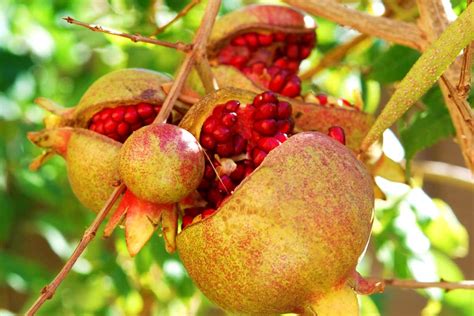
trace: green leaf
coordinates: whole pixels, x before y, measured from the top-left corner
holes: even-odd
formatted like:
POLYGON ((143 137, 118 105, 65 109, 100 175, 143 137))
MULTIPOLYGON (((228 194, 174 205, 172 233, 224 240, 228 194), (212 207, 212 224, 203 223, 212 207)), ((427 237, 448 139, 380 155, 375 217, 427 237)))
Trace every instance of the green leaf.
POLYGON ((446 108, 439 87, 434 88, 422 99, 427 106, 427 109, 423 112, 418 112, 406 126, 400 128, 400 139, 405 151, 405 158, 409 161, 421 150, 428 148, 443 139, 453 136, 455 132, 449 113, 446 108))
POLYGON ((410 48, 399 45, 393 45, 383 54, 379 55, 372 65, 372 71, 369 75, 369 79, 375 80, 381 83, 391 83, 402 79, 420 56, 420 53, 410 48))

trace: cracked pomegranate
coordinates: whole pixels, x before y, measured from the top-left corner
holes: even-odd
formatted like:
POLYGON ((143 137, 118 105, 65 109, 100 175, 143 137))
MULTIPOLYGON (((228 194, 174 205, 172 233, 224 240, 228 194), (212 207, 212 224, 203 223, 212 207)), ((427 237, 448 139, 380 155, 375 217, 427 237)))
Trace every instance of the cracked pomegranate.
MULTIPOLYGON (((280 101, 273 92, 267 91, 254 97, 250 102, 246 101, 248 96, 244 100, 230 96, 221 103, 217 101, 213 105, 212 111, 203 123, 199 133, 200 142, 209 159, 206 163, 203 179, 198 187, 198 191, 207 204, 202 207, 186 209, 183 221, 183 227, 191 223, 193 218, 202 213, 202 217, 208 217, 229 196, 245 177, 252 173, 254 169, 260 165, 269 152, 287 140, 293 132, 292 108, 288 102, 280 101)), ((218 92, 219 97, 227 92, 218 92)), ((186 126, 185 120, 182 126, 186 126)))
MULTIPOLYGON (((256 5, 247 7, 224 16, 216 21, 210 41, 209 50, 209 56, 219 78, 220 74, 218 65, 232 66, 250 79, 259 87, 265 90, 270 90, 289 97, 295 97, 301 95, 301 81, 297 74, 301 61, 309 56, 316 42, 314 22, 310 17, 306 16, 301 12, 288 7, 269 5, 256 5)), ((226 81, 223 77, 221 81, 226 81)))
POLYGON ((157 72, 143 69, 122 69, 105 75, 97 80, 89 87, 75 107, 69 108, 60 107, 53 102, 40 97, 37 102, 52 113, 44 119, 46 127, 43 131, 29 133, 28 137, 36 145, 47 150, 32 165, 33 169, 40 167, 46 159, 54 154, 60 154, 67 160, 68 176, 73 192, 85 206, 97 212, 104 204, 120 179, 114 158, 118 153, 121 144, 133 131, 151 122, 160 108, 165 96, 161 86, 169 82, 169 78, 157 72))
MULTIPOLYGON (((107 74, 92 84, 85 93, 76 107, 67 109, 56 106, 52 102, 41 98, 38 103, 55 113, 45 120, 46 127, 43 131, 29 133, 28 138, 39 147, 46 149, 46 153, 39 157, 32 166, 39 167, 50 155, 58 153, 66 159, 69 182, 74 193, 85 206, 95 211, 99 211, 109 198, 114 189, 122 180, 119 174, 119 153, 123 142, 135 131, 152 122, 160 109, 164 96, 162 85, 169 82, 168 78, 156 72, 140 69, 125 69, 107 74)), ((142 199, 139 191, 136 196, 129 189, 117 204, 104 232, 108 237, 120 222, 124 221, 127 246, 132 257, 140 250, 161 223, 168 252, 174 251, 178 217, 175 206, 142 199)), ((200 176, 189 173, 189 177, 196 176, 195 185, 190 182, 191 187, 187 189, 193 191, 200 181, 200 176)), ((152 151, 153 144, 143 144, 142 149, 152 151)), ((162 174, 159 180, 166 179, 162 174)), ((198 158, 193 163, 199 163, 198 158)), ((172 175, 173 170, 167 170, 172 175)), ((184 177, 183 181, 191 179, 184 177)))
MULTIPOLYGON (((207 165, 204 177, 207 181, 204 187, 199 189, 208 204, 186 209, 183 218, 183 230, 177 235, 177 248, 181 258, 192 279, 205 295, 227 311, 248 314, 300 313, 312 311, 322 316, 327 311, 341 310, 338 315, 354 315, 357 311, 357 300, 350 286, 358 258, 362 254, 370 234, 372 220, 373 194, 371 177, 349 149, 325 135, 313 132, 306 132, 293 135, 281 143, 275 136, 255 134, 254 127, 258 109, 269 102, 279 104, 269 92, 252 99, 251 94, 235 89, 225 89, 206 97, 194 106, 180 124, 202 140, 216 131, 229 111, 236 111, 237 120, 233 123, 247 142, 247 152, 233 151, 230 157, 221 158, 216 152, 216 141, 207 154, 214 154, 213 166, 207 165), (269 150, 261 161, 255 161, 254 149, 269 150), (263 149, 258 143, 267 137, 275 138, 263 149), (214 200, 216 190, 220 195, 214 200)), ((219 141, 233 140, 232 133, 219 141)))

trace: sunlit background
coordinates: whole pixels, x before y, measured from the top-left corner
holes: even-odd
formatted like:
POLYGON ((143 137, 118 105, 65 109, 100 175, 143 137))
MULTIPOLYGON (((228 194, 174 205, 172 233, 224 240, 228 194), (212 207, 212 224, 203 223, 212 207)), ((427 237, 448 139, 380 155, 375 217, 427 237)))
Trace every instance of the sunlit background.
MULTIPOLYGON (((171 49, 142 44, 69 25, 61 18, 67 16, 131 33, 152 34, 157 24, 162 26, 190 1, 112 0, 57 1, 47 0, 32 0, 28 1, 0 0, 0 316, 24 312, 41 290, 56 274, 70 255, 85 229, 93 220, 94 214, 80 205, 69 188, 63 159, 55 157, 38 172, 31 172, 27 166, 39 152, 25 137, 27 131, 41 129, 44 112, 32 103, 35 97, 44 96, 66 106, 74 106, 88 86, 96 79, 110 71, 127 67, 142 67, 173 74, 183 56, 171 49)), ((436 281, 441 278, 452 281, 474 278, 472 254, 468 256, 469 237, 465 226, 474 229, 472 189, 463 189, 446 183, 428 182, 424 187, 421 177, 415 177, 410 186, 378 178, 377 183, 387 196, 387 201, 377 200, 373 239, 358 270, 365 275, 436 281)), ((112 315, 116 314, 139 315, 223 315, 222 311, 207 300, 194 286, 176 255, 167 255, 161 238, 154 237, 142 251, 132 260, 127 253, 122 230, 117 230, 112 239, 95 239, 51 300, 46 303, 40 313, 46 315, 112 315)), ((320 72, 304 85, 305 91, 322 91, 354 101, 361 95, 365 111, 375 113, 420 54, 406 47, 391 45, 381 40, 368 38, 356 46, 336 65, 320 72)), ((397 136, 390 132, 385 135, 387 154, 396 161, 411 159, 443 160, 462 166, 459 150, 450 140, 454 131, 438 88, 434 88, 423 98, 421 106, 417 107, 396 126, 397 136)), ((438 289, 423 291, 389 289, 383 294, 361 298, 363 315, 474 315, 474 296, 467 291, 444 292, 438 289)), ((360 35, 326 20, 318 19, 318 46, 302 66, 302 72, 317 64, 328 51, 360 35)), ((407 21, 414 21, 418 15, 414 1, 389 0, 343 1, 354 8, 376 15, 386 14, 407 21)), ((190 42, 203 14, 203 2, 158 38, 166 40, 190 42)), ((255 1, 224 0, 221 10, 223 14, 255 1)), ((456 15, 466 6, 463 1, 451 1, 456 15)))

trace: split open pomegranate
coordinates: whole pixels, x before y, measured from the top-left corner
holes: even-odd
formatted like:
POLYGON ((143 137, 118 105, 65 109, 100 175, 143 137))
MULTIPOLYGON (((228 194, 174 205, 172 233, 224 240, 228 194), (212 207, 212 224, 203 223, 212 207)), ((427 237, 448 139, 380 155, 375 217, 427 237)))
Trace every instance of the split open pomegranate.
POLYGON ((292 124, 289 120, 292 110, 271 91, 257 95, 237 89, 223 89, 205 97, 191 108, 179 125, 190 131, 201 143, 209 157, 199 191, 203 201, 196 207, 185 207, 181 231, 177 236, 177 250, 191 277, 204 294, 221 307, 231 312, 249 314, 301 313, 311 311, 325 315, 324 311, 338 309, 342 312, 336 315, 355 315, 358 309, 356 297, 350 286, 357 262, 367 243, 372 221, 373 195, 371 176, 344 144, 344 131, 339 127, 332 127, 330 137, 320 133, 308 132, 293 134, 292 124))
POLYGON ((264 90, 269 90, 288 97, 295 97, 301 95, 301 80, 297 75, 301 61, 309 56, 316 43, 316 38, 314 22, 311 18, 296 10, 288 7, 269 5, 256 5, 247 7, 224 16, 216 21, 210 41, 209 48, 209 55, 218 77, 220 76, 219 65, 231 66, 253 81, 256 85, 264 90))

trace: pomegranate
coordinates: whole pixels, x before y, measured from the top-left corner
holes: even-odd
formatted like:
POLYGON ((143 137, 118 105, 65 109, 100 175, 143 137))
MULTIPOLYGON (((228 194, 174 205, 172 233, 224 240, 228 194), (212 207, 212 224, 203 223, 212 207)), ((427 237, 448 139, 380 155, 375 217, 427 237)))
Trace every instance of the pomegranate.
POLYGON ((161 88, 162 84, 169 82, 169 78, 157 72, 141 69, 123 69, 108 74, 100 78, 89 87, 80 100, 77 106, 70 108, 62 108, 43 98, 38 98, 38 103, 54 113, 45 119, 46 129, 40 132, 33 132, 28 135, 31 141, 47 151, 31 166, 37 169, 51 153, 58 153, 66 157, 68 164, 68 174, 72 189, 81 202, 87 207, 95 211, 99 210, 105 202, 113 189, 109 181, 104 181, 105 178, 119 179, 116 162, 105 167, 101 160, 100 153, 104 146, 112 146, 120 149, 120 143, 135 130, 152 122, 161 106, 165 96, 161 88), (105 176, 97 173, 95 177, 84 176, 93 165, 98 166, 105 171, 114 170, 114 177, 109 173, 105 176), (69 138, 71 134, 82 140, 68 144, 69 138), (85 163, 81 153, 90 153, 91 160, 85 163), (107 137, 99 137, 93 133, 84 132, 84 128, 107 137), (76 154, 65 155, 68 151, 72 151, 76 154), (104 192, 96 196, 95 191, 104 192))
POLYGON ((120 179, 118 171, 118 157, 121 144, 105 136, 86 129, 66 127, 47 129, 42 131, 29 133, 28 138, 35 144, 40 147, 58 154, 65 158, 67 162, 67 170, 69 182, 74 193, 81 203, 88 208, 96 212, 100 210, 111 194, 115 186, 119 183, 120 179))
POLYGON ((288 7, 272 5, 252 5, 230 13, 217 20, 210 38, 208 52, 212 64, 218 81, 222 87, 239 82, 238 87, 257 91, 253 85, 264 90, 270 90, 289 97, 299 96, 301 92, 301 81, 297 74, 301 61, 309 56, 316 42, 315 25, 313 20, 299 11, 288 7), (251 84, 245 77, 251 80, 251 84))
MULTIPOLYGON (((364 250, 370 235, 373 213, 373 199, 372 180, 365 168, 345 146, 325 135, 314 132, 303 132, 284 139, 277 128, 262 128, 260 121, 268 118, 259 115, 264 104, 281 104, 274 94, 266 92, 252 99, 252 94, 237 89, 225 89, 206 97, 192 107, 180 124, 198 138, 212 160, 212 164, 207 164, 202 185, 199 190, 206 204, 184 210, 183 228, 177 237, 177 249, 186 268, 198 287, 213 301, 226 310, 237 313, 264 314, 312 311, 323 314, 329 309, 334 311, 342 305, 341 315, 351 315, 358 311, 354 292, 350 288, 358 258, 364 250), (233 149, 219 154, 216 146, 232 141, 233 149), (235 135, 241 135, 246 142, 243 151, 236 149, 235 135), (229 121, 234 122, 229 132, 216 132, 229 121), (204 147, 204 142, 213 142, 213 146, 204 147), (226 118, 236 112, 237 119, 226 118), (260 141, 274 137, 275 141, 260 141), (264 157, 259 159, 259 149, 264 157), (235 172, 241 176, 232 178, 235 172)), ((272 110, 266 110, 267 115, 278 115, 272 110)))
POLYGON ((192 134, 181 128, 168 124, 153 124, 142 128, 127 139, 120 151, 120 158, 119 171, 122 179, 129 189, 139 198, 156 203, 177 203, 197 188, 203 175, 204 169, 204 156, 198 143, 192 134))
MULTIPOLYGON (((218 82, 220 87, 235 87, 259 93, 265 90, 271 90, 278 93, 281 101, 291 102, 293 109, 293 117, 296 127, 295 131, 318 131, 326 133, 331 126, 341 126, 346 133, 347 145, 355 151, 373 122, 372 116, 365 114, 342 98, 334 98, 323 95, 312 96, 312 95, 301 97, 301 81, 297 75, 301 61, 308 57, 316 42, 315 24, 312 18, 299 11, 289 7, 270 5, 252 5, 227 14, 216 21, 209 43, 208 52, 213 72, 218 82), (326 102, 320 102, 318 98, 326 97, 326 102)), ((187 83, 199 92, 203 88, 194 84, 200 81, 193 76, 187 83)))
POLYGON ((195 217, 201 214, 204 218, 209 215, 228 197, 244 178, 260 165, 270 151, 286 141, 293 132, 292 108, 288 102, 278 100, 277 95, 269 91, 256 95, 242 90, 232 89, 223 89, 215 93, 204 97, 202 101, 193 106, 179 125, 195 134, 209 158, 206 162, 204 176, 198 188, 198 192, 205 202, 202 206, 185 210, 184 227, 195 217))
MULTIPOLYGON (((47 151, 32 166, 39 167, 49 155, 56 153, 61 155, 67 160, 68 177, 73 191, 83 205, 97 212, 101 209, 111 194, 114 188, 121 180, 119 172, 119 155, 121 144, 134 131, 152 122, 160 109, 164 96, 161 86, 170 80, 157 72, 140 69, 125 69, 105 75, 90 86, 76 107, 67 109, 51 106, 52 102, 40 98, 39 103, 55 113, 45 120, 46 127, 43 131, 29 133, 28 137, 34 143, 47 151)), ((177 211, 174 205, 144 200, 136 197, 129 189, 116 207, 104 234, 109 236, 115 227, 123 220, 125 221, 126 239, 130 254, 135 255, 147 241, 160 223, 165 236, 167 251, 174 251, 174 242, 177 225, 177 211)), ((193 175, 197 178, 196 182, 200 181, 199 175, 193 175)))

